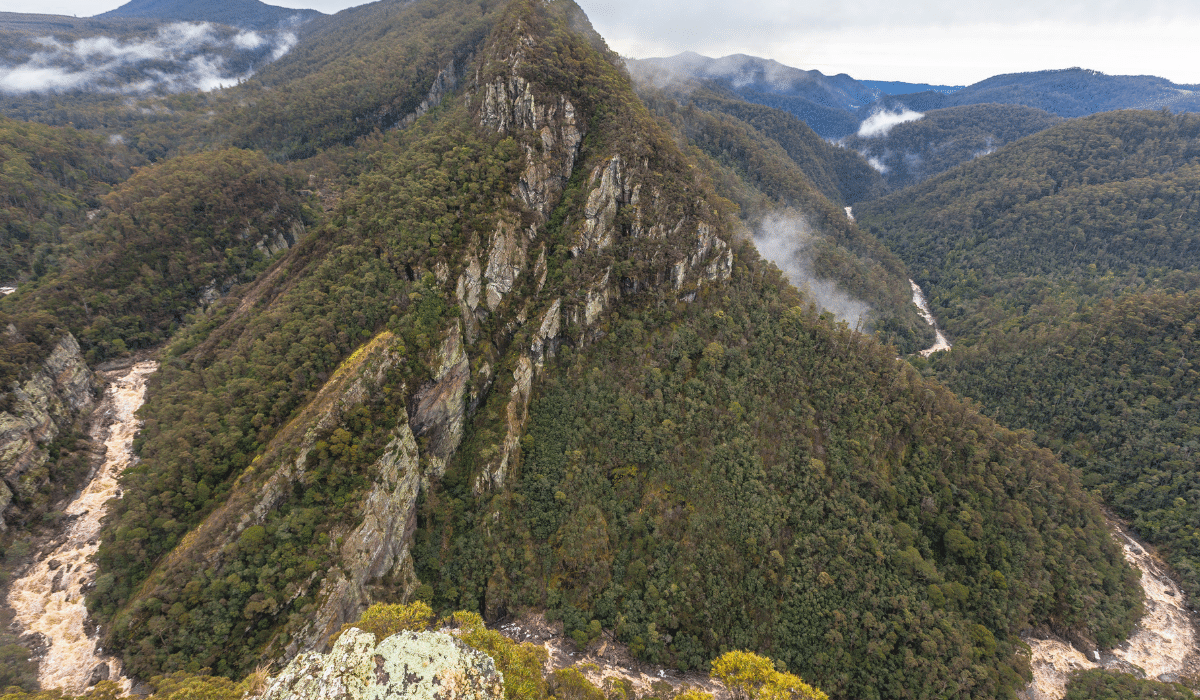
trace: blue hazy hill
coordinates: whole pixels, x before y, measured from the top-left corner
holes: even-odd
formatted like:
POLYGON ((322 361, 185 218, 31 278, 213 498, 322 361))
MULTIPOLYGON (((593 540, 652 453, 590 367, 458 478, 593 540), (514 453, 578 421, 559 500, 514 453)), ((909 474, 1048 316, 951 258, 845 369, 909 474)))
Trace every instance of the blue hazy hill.
POLYGON ((286 8, 266 4, 257 0, 220 0, 201 2, 193 0, 132 0, 121 7, 95 16, 102 19, 119 18, 146 18, 185 21, 205 21, 255 29, 272 29, 283 23, 299 24, 325 15, 315 10, 286 8))

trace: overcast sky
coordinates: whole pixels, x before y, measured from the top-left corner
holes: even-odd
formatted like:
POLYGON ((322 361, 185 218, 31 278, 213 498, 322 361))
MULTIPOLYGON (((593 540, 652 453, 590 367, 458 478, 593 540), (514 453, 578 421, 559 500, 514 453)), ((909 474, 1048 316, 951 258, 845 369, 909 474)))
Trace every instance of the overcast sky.
MULTIPOLYGON (((970 84, 996 74, 1078 66, 1115 74, 1153 74, 1181 83, 1200 83, 1200 1, 1194 0, 1073 0, 847 0, 824 2, 782 0, 577 0, 612 47, 623 55, 636 57, 669 56, 689 49, 713 58, 738 52, 771 58, 787 65, 834 74, 844 72, 856 78, 947 84, 970 84)), ((87 16, 118 7, 125 0, 41 0, 37 5, 40 12, 87 16)), ((269 0, 271 4, 333 12, 359 3, 354 0, 269 0)), ((0 0, 0 11, 29 12, 31 0, 0 0)))

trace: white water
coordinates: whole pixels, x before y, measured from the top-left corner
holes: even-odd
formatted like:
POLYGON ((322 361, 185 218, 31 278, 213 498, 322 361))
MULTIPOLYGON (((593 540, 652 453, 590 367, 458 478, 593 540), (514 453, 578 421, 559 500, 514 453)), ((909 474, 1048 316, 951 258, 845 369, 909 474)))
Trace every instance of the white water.
POLYGON ((1108 653, 1089 650, 1087 655, 1062 641, 1026 639, 1032 651, 1031 664, 1035 680, 1025 690, 1026 697, 1038 700, 1058 700, 1064 697, 1068 674, 1075 671, 1099 668, 1128 672, 1132 666, 1142 670, 1147 678, 1172 681, 1200 670, 1200 651, 1197 647, 1196 634, 1183 592, 1167 575, 1165 566, 1123 528, 1114 524, 1114 535, 1123 548, 1126 561, 1141 571, 1141 584, 1145 593, 1145 613, 1130 638, 1108 653))
POLYGON ((935 343, 930 347, 918 352, 923 356, 927 357, 933 353, 950 349, 951 345, 942 332, 937 328, 936 321, 932 314, 922 290, 912 279, 909 280, 913 293, 912 301, 918 308, 922 316, 935 330, 935 343))
POLYGON ((92 582, 97 567, 89 560, 98 548, 98 535, 107 500, 118 496, 117 477, 132 461, 132 442, 140 424, 134 414, 144 401, 146 376, 158 369, 156 362, 140 362, 108 387, 105 404, 113 414, 106 445, 105 462, 80 496, 66 508, 65 514, 75 517, 60 545, 35 564, 26 576, 13 584, 8 600, 23 631, 42 633, 50 647, 40 661, 39 681, 43 689, 59 688, 69 694, 83 694, 98 664, 107 664, 110 680, 118 680, 128 692, 130 683, 121 674, 120 662, 114 658, 97 656, 95 639, 85 632, 86 611, 82 589, 92 582))
POLYGON ((6 296, 15 292, 17 287, 13 286, 0 286, 0 295, 6 296))

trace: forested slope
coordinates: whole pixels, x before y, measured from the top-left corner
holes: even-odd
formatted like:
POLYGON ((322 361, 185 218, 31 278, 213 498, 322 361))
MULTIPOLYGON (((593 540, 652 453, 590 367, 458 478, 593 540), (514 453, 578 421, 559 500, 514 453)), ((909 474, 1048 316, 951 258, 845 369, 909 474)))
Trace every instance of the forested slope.
MULTIPOLYGON (((694 91, 682 102, 672 93, 643 86, 640 95, 650 109, 692 145, 699 163, 711 170, 718 193, 737 204, 739 216, 760 242, 771 247, 778 256, 776 262, 792 275, 794 285, 834 286, 836 291, 824 296, 853 299, 845 306, 869 305, 861 327, 908 353, 932 344, 932 332, 912 304, 907 270, 895 255, 851 221, 840 205, 842 193, 860 192, 882 184, 858 154, 824 143, 808 126, 786 113, 721 97, 706 91, 694 91)), ((814 301, 835 308, 839 304, 816 293, 814 301)))
POLYGON ((810 310, 746 247, 729 287, 709 290, 687 309, 625 308, 606 339, 581 353, 565 353, 531 404, 530 429, 522 439, 522 468, 510 487, 497 496, 472 494, 472 466, 488 442, 470 443, 423 506, 416 544, 418 571, 442 607, 482 606, 491 616, 543 604, 584 640, 593 619, 651 660, 696 668, 719 648, 759 648, 837 697, 1000 697, 1025 684, 1018 632, 1031 624, 1045 624, 1085 644, 1111 645, 1136 618, 1136 610, 1116 601, 1137 599, 1135 579, 1116 558, 1101 515, 1074 476, 1046 452, 984 418, 939 386, 921 379, 882 346, 810 310))
POLYGON ((1085 481, 1143 536, 1160 546, 1192 595, 1200 592, 1195 513, 1200 497, 1194 456, 1197 436, 1196 392, 1197 288, 1200 284, 1199 117, 1161 112, 1118 112, 1067 122, 923 184, 861 208, 861 220, 909 263, 929 294, 935 313, 956 342, 954 352, 929 359, 929 369, 957 391, 976 399, 1003 424, 1037 431, 1039 441, 1085 474, 1085 481))
POLYGON ((826 141, 801 120, 787 112, 744 101, 716 90, 698 89, 688 93, 684 102, 693 104, 707 111, 722 113, 738 119, 754 127, 766 138, 777 142, 803 171, 810 183, 835 204, 842 206, 876 197, 884 193, 883 182, 879 174, 857 153, 826 141))
POLYGON ((60 271, 27 285, 0 306, 14 314, 48 313, 77 337, 89 361, 97 362, 162 343, 178 329, 186 316, 263 270, 274 254, 289 247, 304 234, 305 222, 312 219, 298 190, 301 183, 285 169, 255 152, 232 149, 184 156, 143 168, 99 201, 100 207, 55 250, 60 271))
POLYGON ((1116 293, 1148 282, 1187 288, 1200 266, 1200 116, 1150 112, 1115 112, 1064 123, 915 187, 859 207, 863 227, 890 246, 910 266, 918 282, 930 284, 929 294, 937 316, 953 334, 968 335, 989 322, 988 314, 1025 310, 1051 288, 1070 287, 1087 296, 1116 293))
POLYGON ((85 225, 88 210, 99 208, 101 196, 131 173, 131 166, 141 162, 122 148, 109 146, 99 137, 67 127, 57 128, 0 118, 0 157, 4 165, 0 173, 0 283, 13 283, 44 274, 55 266, 56 251, 65 240, 70 241, 74 232, 85 225))
MULTIPOLYGON (((850 135, 839 141, 843 146, 873 160, 882 170, 882 176, 890 188, 899 189, 919 182, 960 164, 991 153, 1001 146, 1050 127, 1062 120, 1049 113, 1038 109, 1014 105, 982 104, 930 110, 919 119, 897 124, 884 133, 870 136, 850 135)), ((850 201, 867 200, 870 196, 862 196, 850 201)))

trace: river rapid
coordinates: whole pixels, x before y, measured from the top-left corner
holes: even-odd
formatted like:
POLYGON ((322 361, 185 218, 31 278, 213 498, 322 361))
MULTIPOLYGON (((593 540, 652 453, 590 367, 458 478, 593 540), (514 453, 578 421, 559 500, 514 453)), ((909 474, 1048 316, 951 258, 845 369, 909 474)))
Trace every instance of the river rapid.
POLYGON ((110 383, 99 411, 108 411, 105 461, 84 490, 63 512, 72 520, 57 547, 42 556, 21 579, 14 582, 7 601, 15 612, 15 618, 24 633, 40 633, 48 647, 40 660, 39 681, 43 689, 58 688, 69 694, 79 694, 99 679, 117 680, 127 692, 131 683, 121 675, 121 661, 97 653, 97 640, 87 630, 83 590, 94 580, 96 565, 89 559, 98 549, 98 536, 107 501, 119 495, 117 477, 133 461, 132 442, 141 424, 134 413, 144 403, 147 376, 158 368, 156 361, 138 363, 110 383))
POLYGON ((923 291, 917 283, 909 279, 910 284, 913 294, 912 298, 913 304, 917 306, 921 315, 929 325, 934 327, 935 333, 935 344, 918 352, 923 356, 927 357, 935 352, 951 349, 951 345, 942 332, 937 327, 936 320, 932 314, 923 291))

